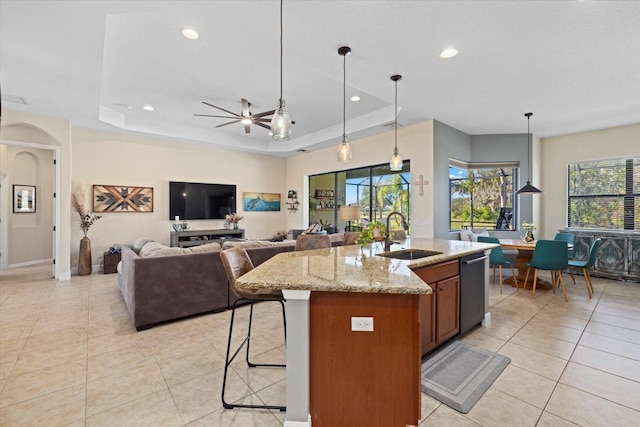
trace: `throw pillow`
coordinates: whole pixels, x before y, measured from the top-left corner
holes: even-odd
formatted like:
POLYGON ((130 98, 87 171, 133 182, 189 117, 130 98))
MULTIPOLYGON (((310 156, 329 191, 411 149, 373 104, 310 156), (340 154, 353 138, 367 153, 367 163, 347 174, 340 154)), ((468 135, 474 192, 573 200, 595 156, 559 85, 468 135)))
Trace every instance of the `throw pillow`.
POLYGON ((461 242, 462 241, 467 241, 467 242, 471 241, 471 235, 474 233, 470 230, 464 229, 460 229, 459 233, 461 242))
POLYGON ((142 237, 140 238, 136 239, 133 244, 132 249, 139 255, 141 250, 144 246, 145 244, 149 242, 153 242, 153 239, 142 237))
POLYGON ((485 228, 485 231, 477 233, 471 233, 471 241, 473 242, 477 242, 478 240, 478 236, 483 236, 488 237, 490 236, 488 232, 485 228))

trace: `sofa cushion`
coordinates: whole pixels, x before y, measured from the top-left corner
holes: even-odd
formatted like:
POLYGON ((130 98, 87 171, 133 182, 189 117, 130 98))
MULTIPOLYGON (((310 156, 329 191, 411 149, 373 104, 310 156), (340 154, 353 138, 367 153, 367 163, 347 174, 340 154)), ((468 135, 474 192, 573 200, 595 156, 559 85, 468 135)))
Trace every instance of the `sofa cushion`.
POLYGON ((135 240, 132 246, 132 248, 136 254, 140 254, 141 249, 145 246, 145 244, 149 242, 153 242, 153 239, 148 238, 144 237, 142 237, 135 240))
POLYGON ((459 231, 459 237, 461 241, 471 241, 471 235, 474 233, 470 230, 466 229, 462 229, 460 230, 459 231))
POLYGON ((183 248, 183 253, 199 253, 212 252, 216 252, 221 250, 220 244, 217 242, 212 242, 214 243, 209 243, 188 248, 183 248))
POLYGON ((222 251, 234 247, 243 247, 246 249, 259 248, 274 247, 291 245, 295 245, 295 241, 287 240, 279 242, 272 242, 265 240, 232 240, 228 241, 225 241, 222 246, 222 251))
POLYGON ((183 249, 178 247, 169 247, 158 242, 152 241, 146 243, 140 250, 139 257, 155 257, 175 255, 184 254, 183 249))

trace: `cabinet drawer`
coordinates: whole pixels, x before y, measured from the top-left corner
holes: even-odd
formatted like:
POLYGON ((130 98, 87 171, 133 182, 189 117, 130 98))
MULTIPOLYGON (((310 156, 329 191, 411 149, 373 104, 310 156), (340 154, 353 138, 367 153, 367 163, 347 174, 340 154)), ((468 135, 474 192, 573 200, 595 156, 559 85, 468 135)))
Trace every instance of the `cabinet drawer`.
POLYGON ((428 284, 435 284, 435 282, 455 276, 457 276, 459 271, 459 264, 457 259, 455 260, 449 261, 425 267, 421 267, 412 271, 419 276, 422 280, 428 284))

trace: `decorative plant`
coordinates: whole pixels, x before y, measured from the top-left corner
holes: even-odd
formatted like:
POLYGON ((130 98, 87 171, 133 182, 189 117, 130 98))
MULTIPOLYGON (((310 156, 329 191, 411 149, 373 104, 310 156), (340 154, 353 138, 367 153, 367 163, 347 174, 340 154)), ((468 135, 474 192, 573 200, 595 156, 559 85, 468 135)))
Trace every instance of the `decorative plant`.
POLYGON ((372 242, 378 238, 385 238, 387 235, 387 229, 385 225, 379 222, 371 222, 364 226, 360 232, 360 236, 356 241, 363 247, 372 242))
POLYGON ((102 215, 97 215, 85 210, 76 193, 72 193, 72 205, 73 209, 77 212, 80 218, 79 221, 80 227, 83 232, 85 238, 87 237, 87 233, 93 223, 102 218, 102 215))
POLYGON ((232 213, 230 214, 226 214, 225 216, 225 220, 226 222, 235 224, 239 223, 239 221, 243 219, 243 216, 241 216, 236 213, 232 213))
POLYGON ((527 231, 530 232, 537 229, 538 227, 532 223, 529 223, 525 221, 525 222, 522 223, 522 228, 527 231))

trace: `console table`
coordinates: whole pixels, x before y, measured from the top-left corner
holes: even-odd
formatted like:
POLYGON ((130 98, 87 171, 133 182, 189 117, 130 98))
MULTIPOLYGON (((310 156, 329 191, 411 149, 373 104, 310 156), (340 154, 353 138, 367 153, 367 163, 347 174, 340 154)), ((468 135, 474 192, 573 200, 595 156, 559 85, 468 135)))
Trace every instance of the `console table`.
POLYGON ((228 239, 240 239, 244 238, 244 229, 210 229, 208 230, 189 230, 176 232, 172 230, 171 234, 170 245, 173 247, 190 247, 215 242, 222 243, 221 240, 228 239))

